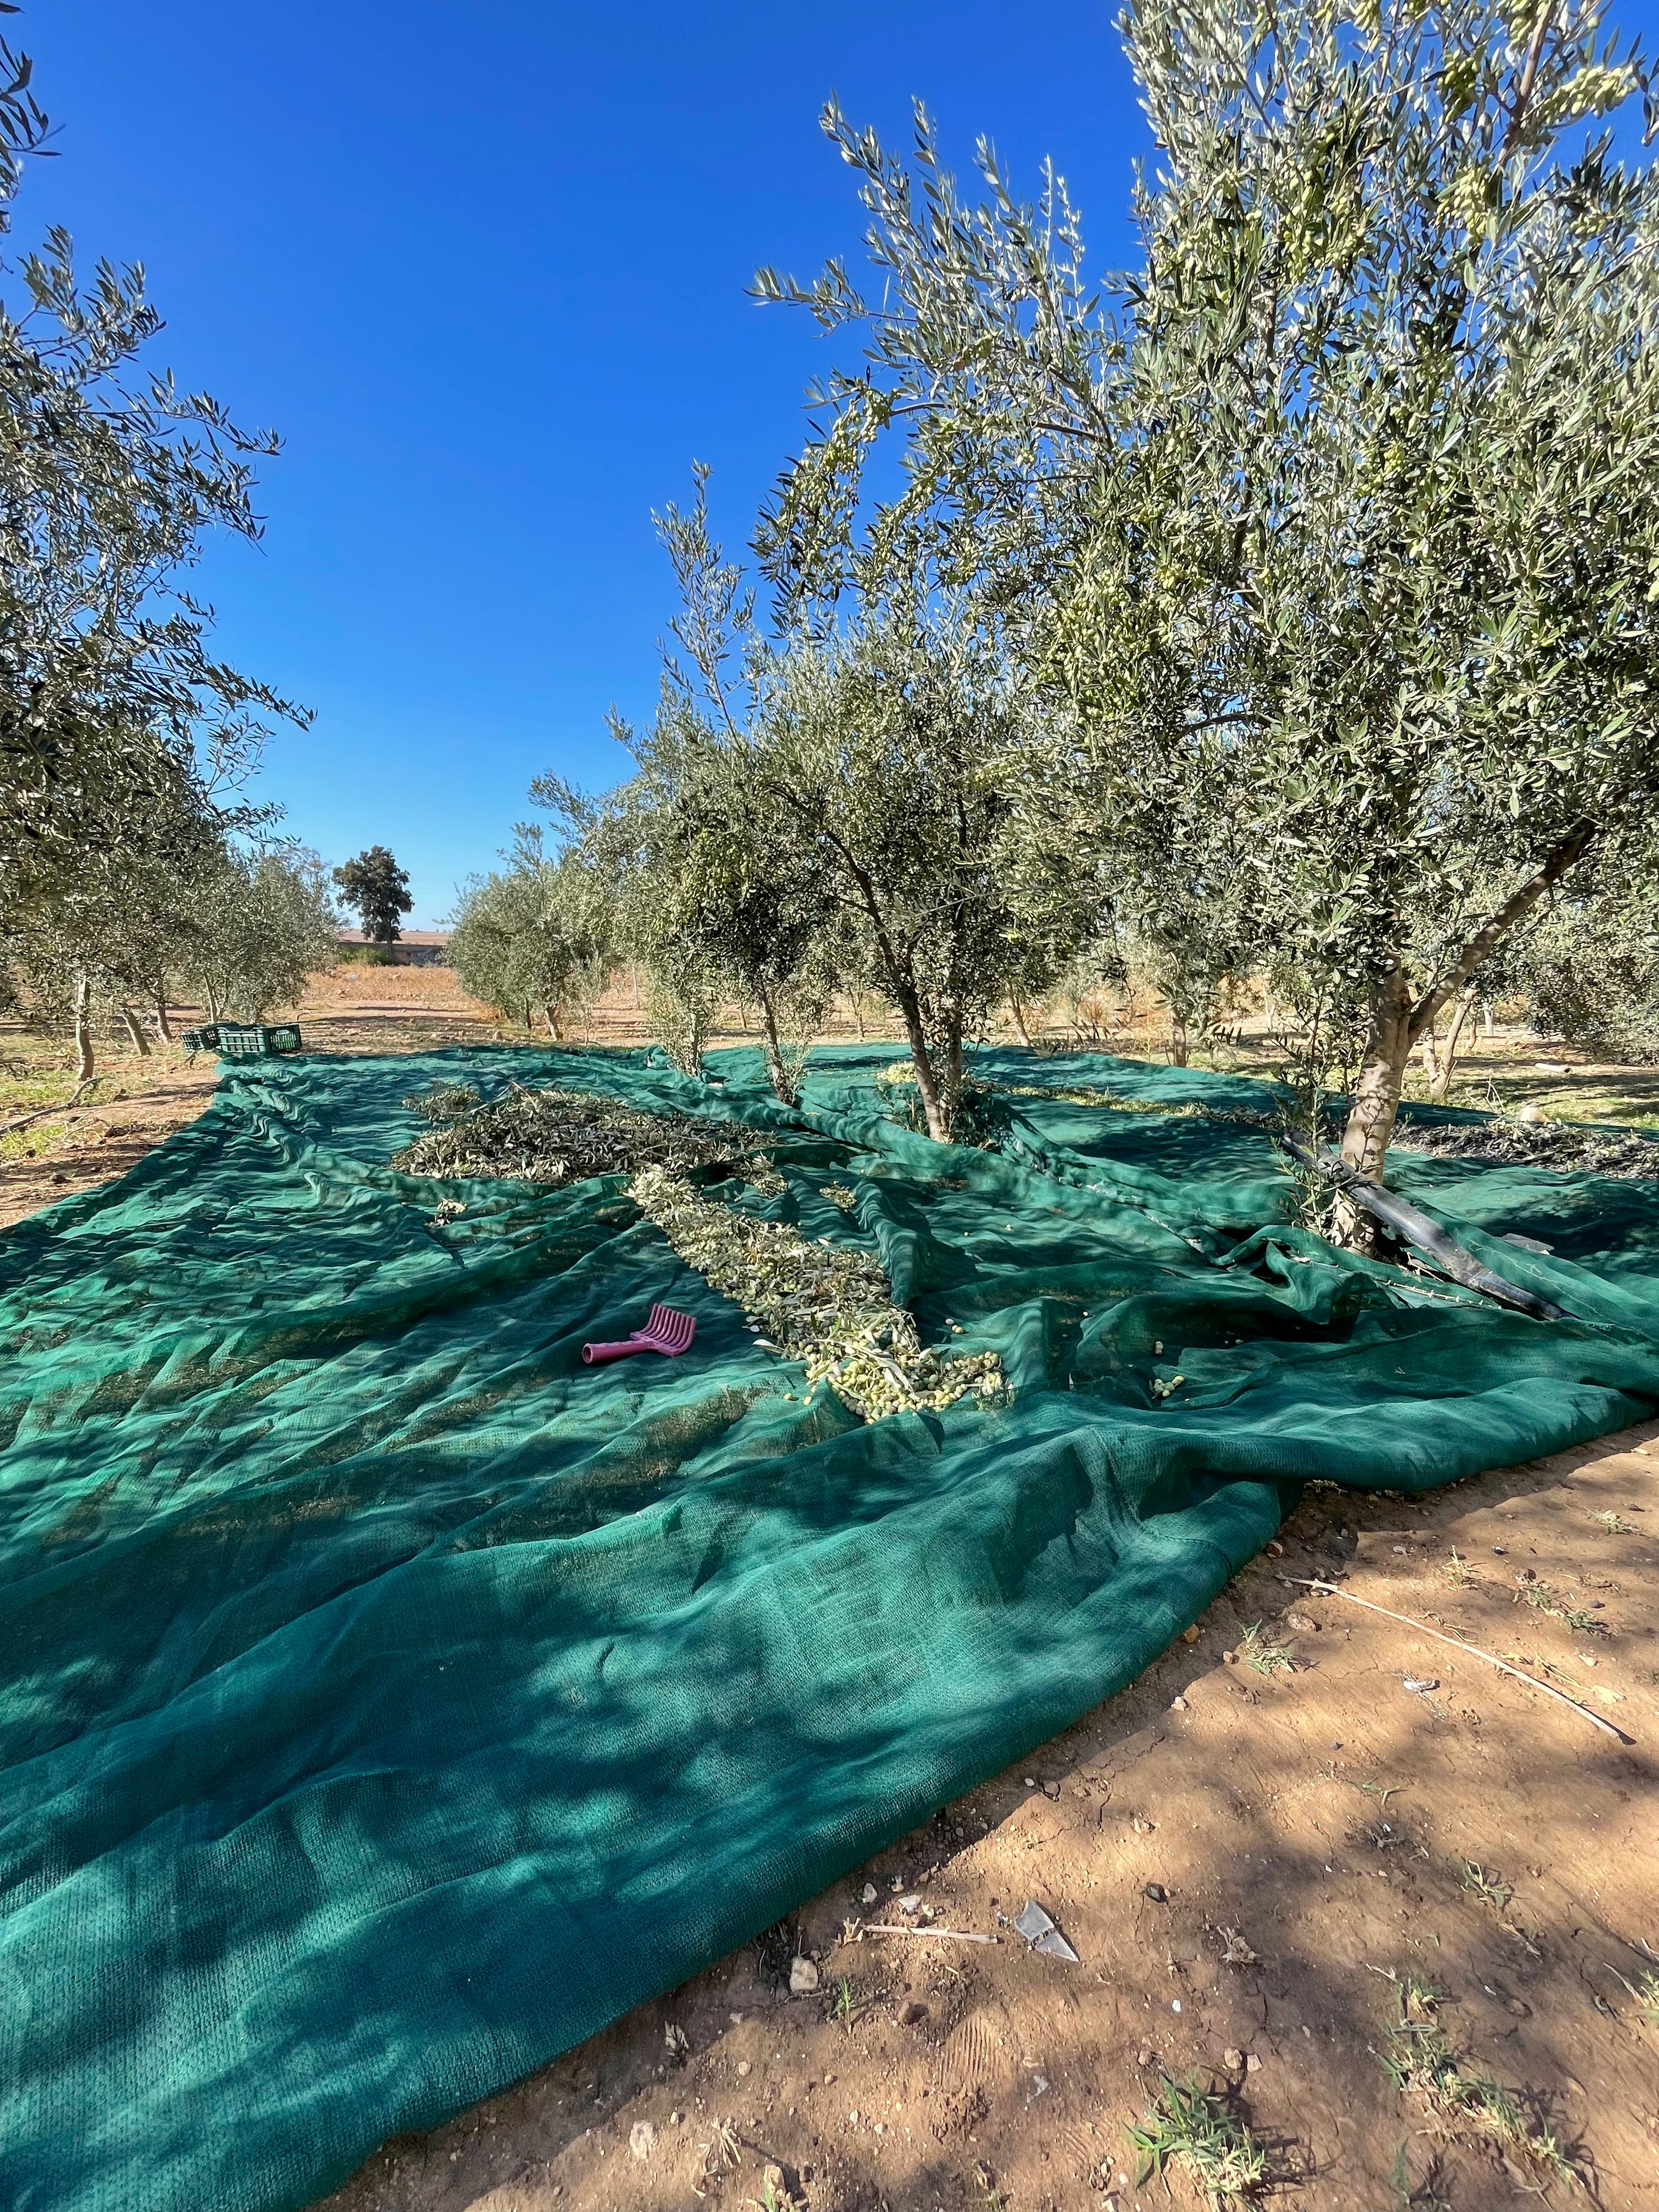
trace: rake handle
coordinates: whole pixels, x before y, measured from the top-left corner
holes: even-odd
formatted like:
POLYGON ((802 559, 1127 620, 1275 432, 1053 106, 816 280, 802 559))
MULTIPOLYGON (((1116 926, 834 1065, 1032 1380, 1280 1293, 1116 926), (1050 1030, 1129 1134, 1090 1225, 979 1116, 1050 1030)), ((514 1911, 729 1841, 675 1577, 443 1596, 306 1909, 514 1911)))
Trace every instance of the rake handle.
POLYGON ((657 1346, 643 1340, 636 1336, 625 1340, 583 1344, 580 1358, 585 1364, 603 1364, 628 1357, 636 1352, 659 1349, 657 1346))

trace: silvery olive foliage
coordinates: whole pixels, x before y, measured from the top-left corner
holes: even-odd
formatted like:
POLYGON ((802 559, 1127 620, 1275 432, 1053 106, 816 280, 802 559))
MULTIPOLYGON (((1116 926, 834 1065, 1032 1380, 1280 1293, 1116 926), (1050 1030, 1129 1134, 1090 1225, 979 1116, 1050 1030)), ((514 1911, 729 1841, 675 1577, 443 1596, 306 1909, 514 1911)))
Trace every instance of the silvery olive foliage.
POLYGON ((538 1018, 556 1041, 584 1018, 604 987, 611 953, 611 919, 606 890, 589 860, 568 845, 553 851, 540 824, 520 825, 502 868, 464 886, 453 918, 448 958, 465 991, 507 1018, 532 1029, 538 1018))
POLYGON ((1346 0, 1274 8, 1225 0, 1134 0, 1121 24, 1156 147, 1136 193, 1139 264, 1115 279, 1086 273, 1079 220, 1056 174, 1030 208, 982 145, 979 201, 958 194, 924 116, 908 163, 829 109, 824 127, 860 181, 881 291, 864 299, 841 263, 808 286, 762 271, 760 295, 804 303, 829 331, 860 333, 866 358, 819 392, 818 427, 763 514, 758 546, 785 620, 811 627, 895 561, 995 609, 1030 683, 1076 713, 1089 771, 1076 780, 1076 826, 1147 899, 1172 872, 1193 887, 1191 927, 1213 932, 1209 890, 1250 922, 1249 955, 1317 1016, 1324 1051, 1358 1069, 1344 1152, 1366 1173, 1382 1165, 1409 1050, 1559 884, 1638 838, 1659 764, 1651 685, 1659 621, 1659 406, 1655 405, 1656 175, 1615 161, 1600 118, 1649 103, 1645 66, 1609 37, 1596 0, 1501 9, 1485 0, 1346 0), (884 437, 902 443, 898 495, 872 500, 866 463, 884 437))
POLYGON ((741 573, 708 535, 703 473, 690 510, 670 507, 659 525, 683 595, 656 718, 647 733, 617 727, 638 773, 604 804, 592 841, 617 878, 624 936, 659 993, 659 1030, 683 1065, 694 1070, 707 1021, 722 996, 739 996, 760 1007, 773 1085, 786 1103, 797 1097, 801 1059, 788 1050, 788 1028, 808 1032, 836 987, 861 977, 902 1021, 929 1133, 948 1139, 964 1078, 963 1048, 1011 989, 1040 996, 1097 919, 1095 878, 1066 852, 1055 787, 1073 761, 1066 710, 1035 711, 991 619, 938 593, 919 603, 903 574, 866 572, 853 617, 834 628, 763 641, 741 573))
MULTIPOLYGON (((34 959, 48 941, 65 949, 72 967, 101 971, 110 940, 108 915, 124 900, 167 887, 183 850, 268 824, 271 814, 236 799, 272 720, 296 712, 271 690, 217 660, 210 646, 210 611, 191 599, 184 580, 211 527, 257 539, 262 527, 253 504, 255 461, 278 450, 272 434, 240 429, 210 396, 185 392, 146 358, 161 324, 138 269, 100 262, 88 283, 76 278, 68 234, 54 228, 36 251, 0 258, 0 960, 34 959)), ((29 159, 51 154, 27 60, 0 46, 0 234, 10 231, 11 208, 29 159)), ((150 914, 142 927, 163 935, 179 917, 150 914)))
POLYGON ((1613 873, 1601 870, 1547 907, 1520 936, 1503 964, 1503 983, 1526 1005, 1528 1019, 1541 1035, 1563 1041, 1613 1064, 1659 1063, 1659 869, 1632 880, 1623 868, 1613 873))
POLYGON ((175 810, 157 811, 112 857, 87 856, 71 893, 31 908, 16 919, 9 937, 9 968, 13 994, 35 1017, 72 1018, 81 1081, 94 1075, 97 1033, 115 1028, 142 1054, 150 1048, 145 1022, 169 1038, 168 1003, 182 999, 204 1006, 210 1018, 262 1019, 273 1009, 297 1004, 308 974, 335 958, 337 916, 318 856, 292 844, 233 842, 186 799, 175 810))
POLYGON ((833 907, 811 854, 783 831, 775 799, 744 773, 773 666, 755 635, 752 597, 708 532, 705 469, 696 470, 692 506, 669 505, 657 522, 679 587, 681 605, 665 648, 659 710, 643 732, 614 720, 611 732, 633 756, 636 773, 602 805, 589 840, 615 890, 621 939, 647 976, 647 1006, 654 1034, 687 1073, 699 1072, 703 1042, 722 1003, 735 999, 758 1010, 769 1080, 781 1102, 795 1103, 809 1038, 838 980, 828 958, 833 907))
POLYGON ((186 890, 188 927, 175 971, 193 1000, 205 1006, 210 1020, 226 1017, 256 1023, 277 1010, 296 1006, 312 971, 331 965, 337 956, 337 917, 326 872, 316 853, 289 844, 244 849, 222 842, 205 857, 186 890))

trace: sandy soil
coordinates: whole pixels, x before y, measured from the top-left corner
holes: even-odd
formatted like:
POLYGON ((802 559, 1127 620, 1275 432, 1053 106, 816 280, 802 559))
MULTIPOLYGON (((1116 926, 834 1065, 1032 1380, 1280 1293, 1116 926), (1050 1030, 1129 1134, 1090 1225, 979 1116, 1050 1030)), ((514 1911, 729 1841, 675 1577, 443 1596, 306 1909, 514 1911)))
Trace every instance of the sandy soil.
POLYGON ((1283 1554, 1260 1559, 1141 1681, 814 1900, 783 1927, 443 2129, 391 2142, 319 2212, 633 2212, 696 2202, 736 2208, 790 2197, 816 2212, 967 2207, 984 2212, 1204 2204, 1179 2162, 1139 2190, 1127 2136, 1168 2072, 1219 2092, 1267 2152, 1268 2200, 1330 2211, 1593 2202, 1607 2208, 1659 2207, 1659 2036, 1633 1996, 1659 1955, 1659 1423, 1414 1502, 1311 1489, 1284 1531, 1283 1554), (1549 2127, 1583 2179, 1553 2181, 1522 2149, 1394 2087, 1381 2062, 1408 1973, 1440 1992, 1437 2017, 1453 2051, 1509 2090, 1525 2130, 1549 2127), (1636 1741, 1622 1744, 1573 1711, 1425 1633, 1291 1580, 1310 1576, 1544 1671, 1636 1741), (1081 1956, 1076 1966, 1035 1954, 1006 1923, 1031 1899, 1043 1905, 1081 1956), (1257 1673, 1237 1656, 1250 1624, 1294 1650, 1295 1672, 1257 1673), (990 1945, 868 1931, 874 1923, 988 1935, 990 1945), (789 1993, 795 1954, 817 1967, 817 1991, 789 1993))

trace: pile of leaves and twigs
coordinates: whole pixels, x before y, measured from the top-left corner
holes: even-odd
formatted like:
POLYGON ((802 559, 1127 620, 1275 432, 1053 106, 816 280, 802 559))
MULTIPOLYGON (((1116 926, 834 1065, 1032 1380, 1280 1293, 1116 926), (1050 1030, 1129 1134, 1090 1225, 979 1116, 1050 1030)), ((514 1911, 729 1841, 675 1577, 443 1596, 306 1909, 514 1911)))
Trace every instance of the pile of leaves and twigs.
POLYGON ((674 1172, 653 1164, 636 1176, 629 1194, 666 1237, 680 1256, 716 1289, 741 1304, 763 1347, 803 1364, 811 1384, 825 1379, 847 1404, 871 1421, 906 1410, 941 1409, 966 1396, 999 1398, 1005 1386, 1000 1361, 995 1352, 957 1355, 920 1346, 914 1317, 892 1302, 890 1283, 876 1259, 866 1252, 809 1240, 791 1225, 764 1221, 705 1196, 674 1172))
POLYGON ((1467 1158, 1477 1163, 1532 1165, 1564 1172, 1582 1171, 1624 1179, 1659 1176, 1659 1142, 1640 1134, 1624 1135, 1573 1124, 1524 1121, 1507 1115, 1480 1124, 1433 1125, 1401 1124, 1393 1139, 1396 1148, 1441 1157, 1467 1158))
POLYGON ((391 1164, 402 1171, 430 1177, 510 1177, 556 1187, 599 1175, 633 1173, 649 1164, 683 1173, 690 1168, 738 1159, 763 1144, 763 1135, 738 1123, 666 1113, 652 1115, 607 1097, 556 1089, 532 1089, 515 1084, 488 1104, 471 1085, 438 1085, 401 1103, 434 1125, 428 1133, 394 1157, 391 1164))

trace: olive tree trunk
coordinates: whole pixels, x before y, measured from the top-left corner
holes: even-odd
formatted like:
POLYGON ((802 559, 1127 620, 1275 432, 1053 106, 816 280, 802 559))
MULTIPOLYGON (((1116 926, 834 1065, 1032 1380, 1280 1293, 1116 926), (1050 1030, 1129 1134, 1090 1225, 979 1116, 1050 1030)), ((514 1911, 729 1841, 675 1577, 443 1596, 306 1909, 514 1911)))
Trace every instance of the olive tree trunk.
POLYGON ((950 1105, 939 1082, 921 1019, 920 1003, 914 988, 904 985, 896 993, 928 1134, 937 1143, 951 1142, 950 1105))
POLYGON ((74 1002, 74 1036, 76 1057, 77 1083, 82 1086, 92 1080, 94 1064, 91 1003, 90 977, 83 971, 77 976, 74 1002))
POLYGON ((158 997, 155 1002, 155 1018, 158 1035, 163 1042, 171 1045, 174 1041, 170 1024, 167 1006, 165 999, 158 997))
POLYGON ((150 1056, 150 1047, 141 1024, 129 1004, 122 1000, 119 1008, 123 1022, 133 1047, 140 1057, 150 1056))
MULTIPOLYGON (((1537 870, 1478 931, 1414 1002, 1402 958, 1394 954, 1385 958, 1374 984, 1364 1049, 1343 1137, 1341 1158, 1349 1169, 1379 1182, 1395 1123, 1409 1054, 1450 1000, 1467 991, 1481 963, 1516 931, 1595 839, 1598 824, 1581 819, 1552 848, 1537 870)), ((1344 1199, 1338 1207, 1337 1233, 1352 1249, 1370 1250, 1375 1243, 1375 1224, 1344 1199)), ((1455 1029, 1460 1029, 1474 1000, 1471 994, 1455 1029)))
POLYGON ((1432 1028, 1424 1033, 1425 1059, 1431 1078, 1431 1096, 1436 1102, 1443 1103, 1448 1097, 1458 1049, 1475 1004, 1475 989, 1471 984, 1461 994, 1443 1046, 1434 1048, 1432 1028))
POLYGON ((769 1075, 775 1094, 784 1105, 793 1107, 799 1103, 799 1087, 791 1083, 783 1053, 773 996, 758 981, 755 987, 764 1034, 764 1050, 769 1075))

